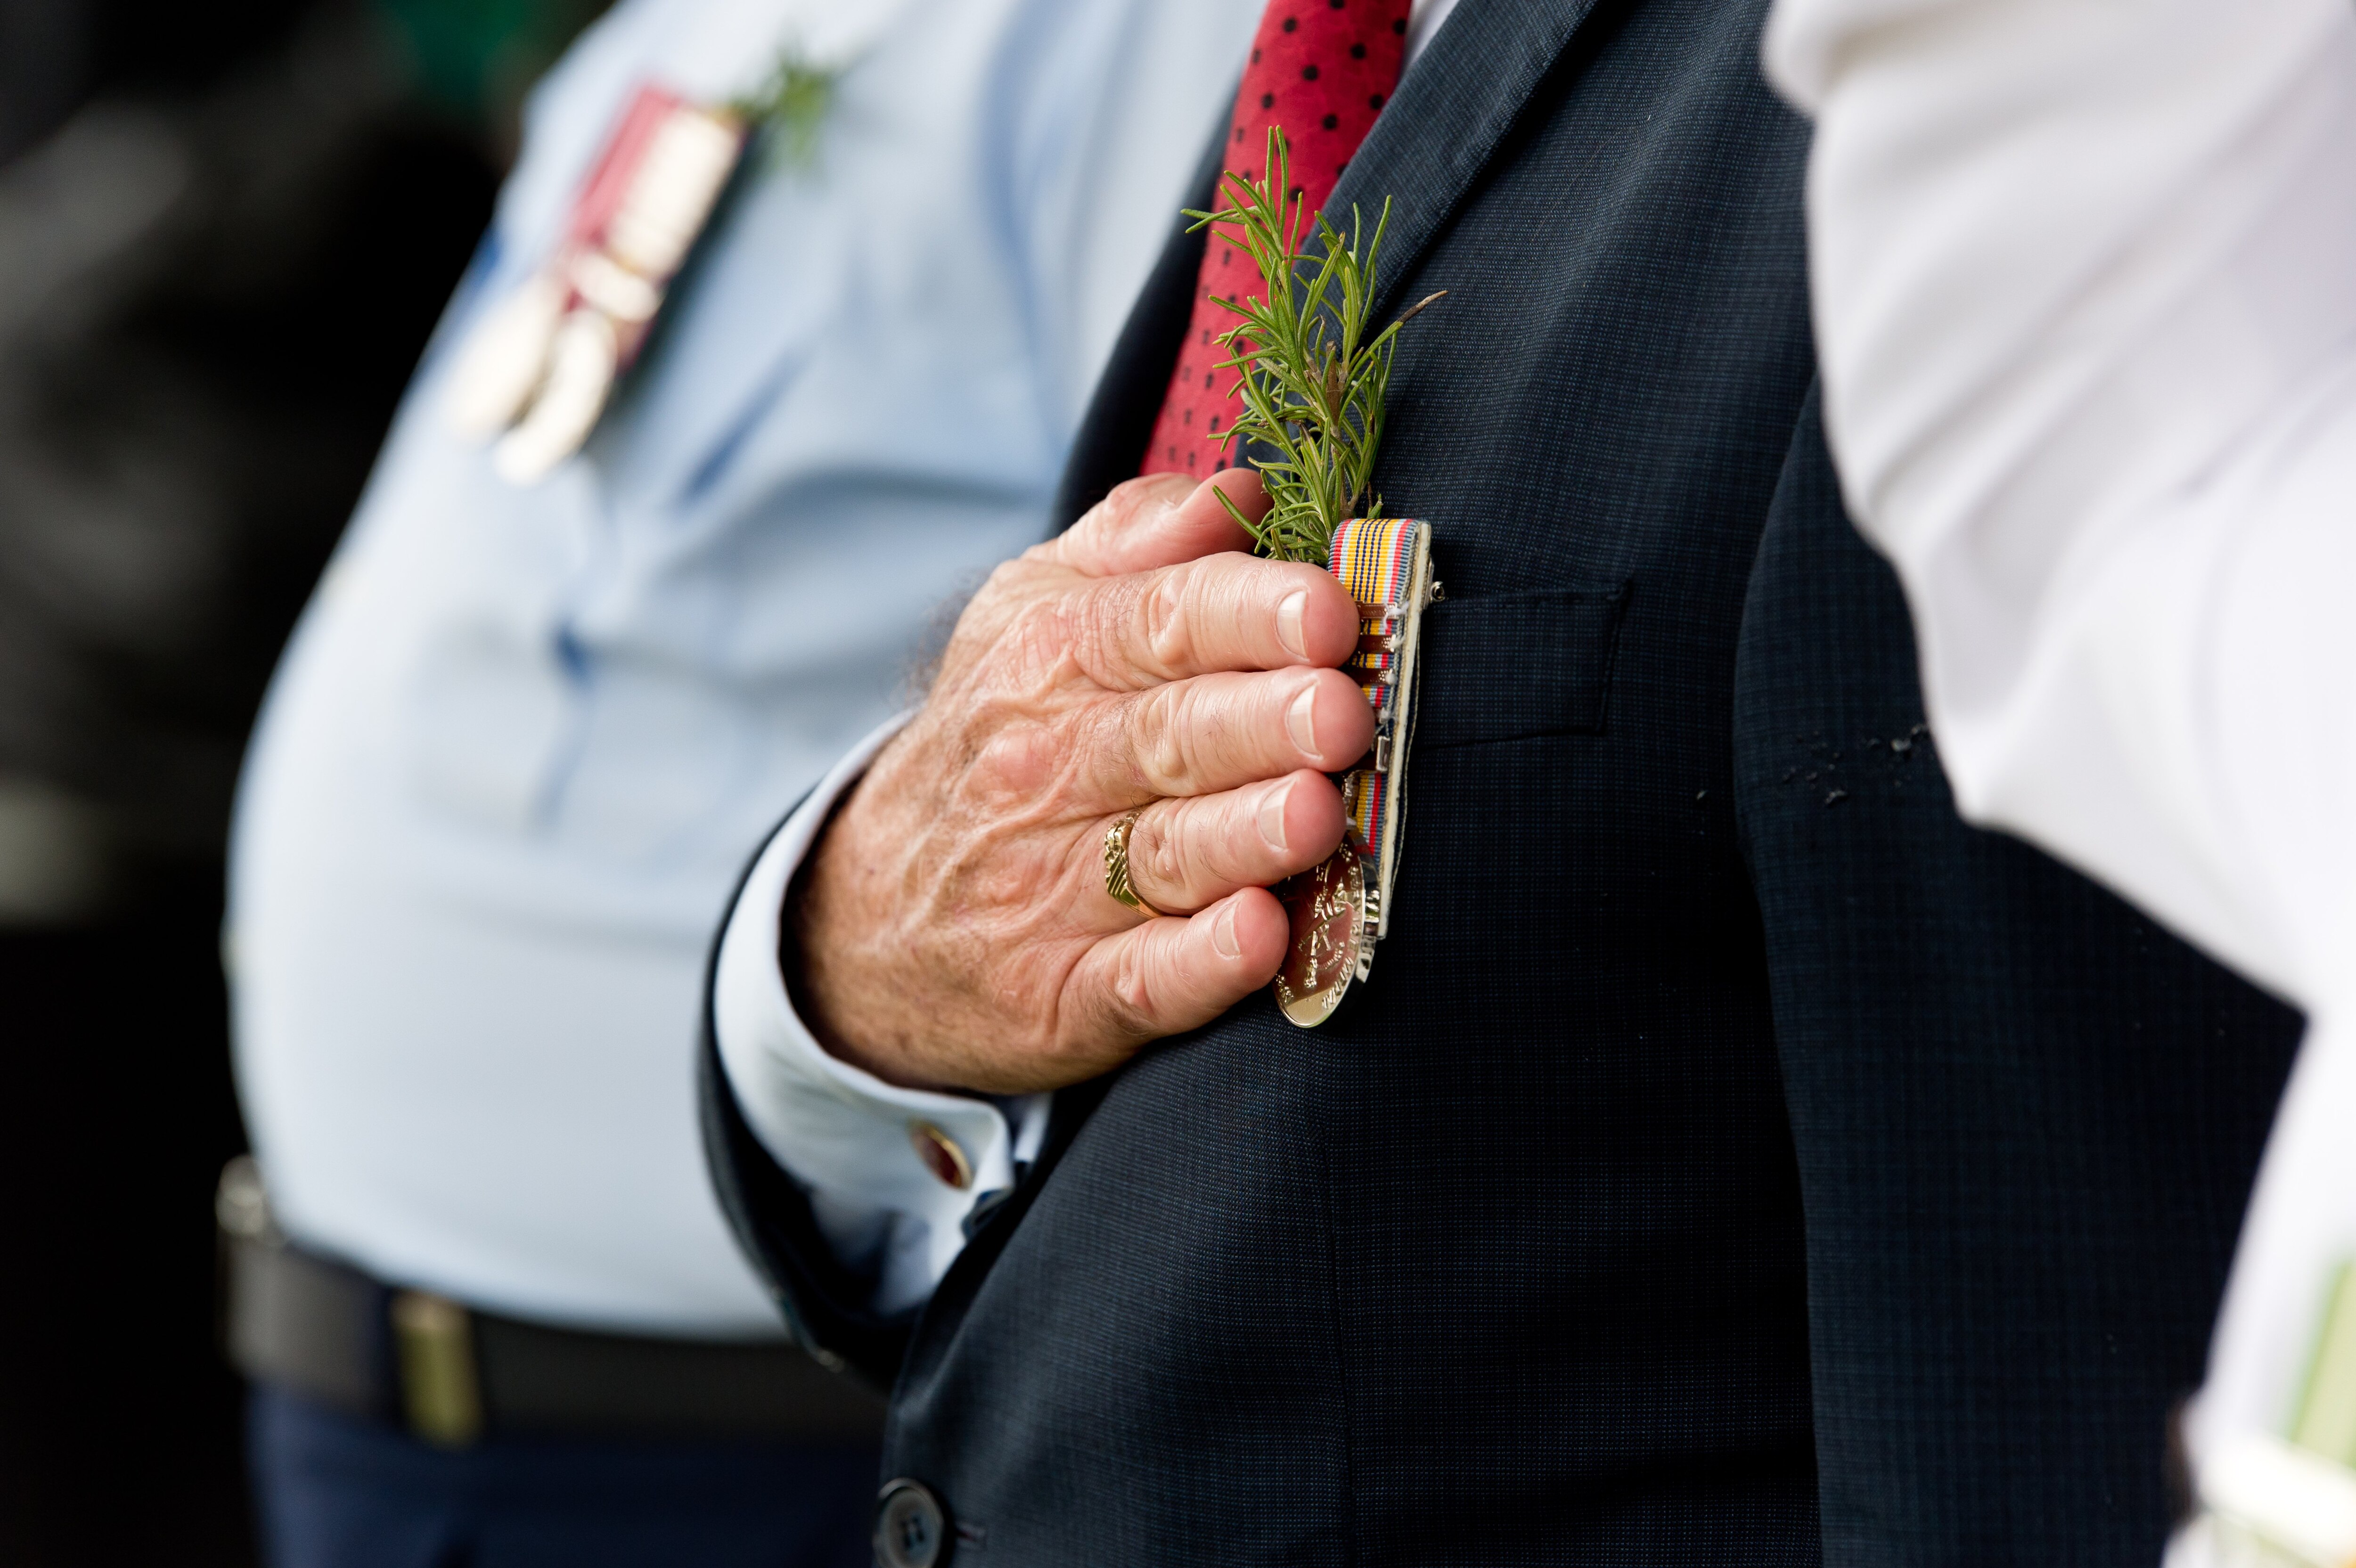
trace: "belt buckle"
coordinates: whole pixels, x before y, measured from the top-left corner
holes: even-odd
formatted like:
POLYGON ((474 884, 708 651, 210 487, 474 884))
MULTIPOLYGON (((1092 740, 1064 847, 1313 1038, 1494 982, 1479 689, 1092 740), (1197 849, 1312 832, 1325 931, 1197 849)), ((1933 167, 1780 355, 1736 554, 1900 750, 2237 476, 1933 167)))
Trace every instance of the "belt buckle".
POLYGON ((470 1317, 464 1306, 424 1291, 402 1290, 393 1295, 388 1311, 395 1345, 404 1413, 411 1431, 423 1441, 444 1447, 465 1447, 477 1441, 484 1426, 483 1409, 470 1317))

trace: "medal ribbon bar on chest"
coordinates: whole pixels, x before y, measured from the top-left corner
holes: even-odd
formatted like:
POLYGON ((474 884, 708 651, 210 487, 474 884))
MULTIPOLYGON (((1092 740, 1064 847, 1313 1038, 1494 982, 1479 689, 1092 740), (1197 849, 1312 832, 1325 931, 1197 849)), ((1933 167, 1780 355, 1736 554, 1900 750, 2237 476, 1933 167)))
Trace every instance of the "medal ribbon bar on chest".
POLYGON ((453 423, 468 436, 495 441, 493 462, 511 483, 532 484, 581 446, 601 414, 616 381, 642 347, 671 282, 716 206, 746 144, 746 123, 729 110, 701 107, 667 90, 648 85, 637 90, 576 197, 562 242, 535 274, 482 315, 454 368, 449 409, 453 423))
POLYGON ((1359 648, 1343 669, 1356 679, 1376 715, 1374 745, 1359 765, 1338 778, 1347 819, 1344 846, 1323 866, 1290 879, 1277 890, 1291 921, 1292 944, 1275 987, 1281 1012, 1298 1026, 1313 1027, 1331 1016, 1352 982, 1367 976, 1396 906, 1392 890, 1403 845, 1407 765, 1411 743, 1423 608, 1436 596, 1429 525, 1413 519, 1353 519, 1335 531, 1328 568, 1361 608, 1359 648))

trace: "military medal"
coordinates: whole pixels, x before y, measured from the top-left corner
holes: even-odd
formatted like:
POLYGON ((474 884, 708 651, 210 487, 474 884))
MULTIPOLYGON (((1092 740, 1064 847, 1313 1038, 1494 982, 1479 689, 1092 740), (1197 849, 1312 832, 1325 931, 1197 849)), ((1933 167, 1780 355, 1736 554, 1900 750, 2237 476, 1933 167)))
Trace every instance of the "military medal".
MULTIPOLYGON (((675 279, 761 130, 785 162, 808 165, 816 161, 819 134, 843 74, 896 28, 909 0, 876 0, 853 7, 813 0, 784 0, 786 42, 751 89, 719 103, 663 86, 643 85, 633 94, 578 193, 555 253, 530 277, 481 316, 454 366, 447 412, 461 433, 494 443, 493 464, 511 483, 531 484, 584 444, 616 386, 643 347, 675 279)), ((672 67, 691 79, 733 74, 742 52, 743 16, 724 7, 712 14, 716 33, 681 37, 672 54, 672 67)))
POLYGON ((1334 535, 1328 568, 1362 608, 1359 645, 1344 670, 1356 677, 1376 716, 1376 736, 1366 759, 1340 778, 1346 819, 1344 844, 1316 869, 1290 878, 1276 890, 1291 921, 1291 948, 1274 986, 1280 1008, 1291 1022, 1312 1028, 1332 1014, 1353 980, 1366 978, 1394 906, 1392 891, 1404 838, 1407 766, 1412 731, 1422 611, 1440 592, 1432 573, 1430 529, 1419 520, 1360 518, 1346 522, 1334 535))
POLYGON ((1285 136, 1271 127, 1263 180, 1228 174, 1223 183, 1228 207, 1188 215, 1247 253, 1260 277, 1262 299, 1213 301, 1242 319, 1215 340, 1232 352, 1221 368, 1238 369, 1243 410, 1219 443, 1233 442, 1260 473, 1271 505, 1263 517, 1248 517, 1221 492, 1221 500, 1267 556, 1323 564, 1360 606, 1359 645, 1344 669, 1357 679, 1376 714, 1376 738, 1366 757, 1338 779, 1346 813, 1344 842, 1326 862, 1275 889, 1290 919, 1290 948, 1273 987, 1282 1014, 1296 1025, 1313 1028, 1331 1016, 1354 981, 1365 979, 1396 912, 1394 889, 1404 840, 1407 766, 1412 737, 1423 608, 1439 595, 1428 523, 1384 517, 1367 485, 1382 432, 1385 394, 1399 327, 1441 295, 1429 295, 1379 332, 1366 331, 1388 202, 1369 237, 1356 219, 1348 240, 1320 216, 1313 255, 1301 247, 1306 220, 1301 192, 1291 185, 1285 136))
POLYGON ((732 111, 701 108, 664 89, 642 85, 629 102, 575 200, 564 239, 543 268, 483 316, 455 367, 448 409, 454 424, 470 437, 493 440, 497 472, 517 485, 533 483, 582 445, 602 412, 613 386, 643 345, 664 295, 734 171, 746 141, 746 123, 732 111))

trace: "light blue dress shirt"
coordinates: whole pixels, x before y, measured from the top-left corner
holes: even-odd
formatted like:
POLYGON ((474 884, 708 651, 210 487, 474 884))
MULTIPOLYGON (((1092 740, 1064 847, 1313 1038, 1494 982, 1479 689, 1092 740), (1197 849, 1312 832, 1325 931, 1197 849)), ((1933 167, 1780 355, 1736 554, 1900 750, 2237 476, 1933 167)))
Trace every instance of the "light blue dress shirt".
POLYGON ((1036 537, 1076 418, 1240 68, 1258 0, 907 0, 846 66, 812 165, 757 165, 677 284, 655 338, 583 453, 532 487, 510 486, 444 416, 445 369, 468 325, 543 260, 616 112, 641 80, 718 101, 752 84, 788 37, 861 8, 843 0, 625 0, 543 84, 492 230, 412 389, 362 505, 284 659, 251 755, 234 836, 230 939, 241 1092, 276 1207, 294 1237, 391 1278, 513 1315, 605 1328, 706 1335, 774 1333, 776 1320, 715 1213, 699 1149, 691 1093, 702 964, 739 871, 788 805, 902 699, 911 661, 942 605, 1036 537))

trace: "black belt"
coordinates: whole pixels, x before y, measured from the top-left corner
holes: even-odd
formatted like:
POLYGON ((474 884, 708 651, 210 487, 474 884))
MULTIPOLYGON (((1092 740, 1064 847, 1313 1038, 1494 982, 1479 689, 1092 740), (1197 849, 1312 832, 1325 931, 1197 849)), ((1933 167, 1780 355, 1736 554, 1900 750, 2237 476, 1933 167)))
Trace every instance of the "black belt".
POLYGON ((776 1439, 843 1444, 874 1442, 882 1432, 884 1402, 847 1375, 824 1368, 797 1347, 629 1337, 557 1328, 476 1311, 437 1295, 383 1284, 355 1269, 295 1248, 275 1231, 253 1161, 241 1157, 223 1171, 217 1206, 224 1244, 227 1346, 230 1360, 245 1375, 359 1415, 400 1425, 429 1442, 462 1446, 487 1435, 776 1439))

